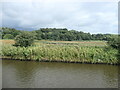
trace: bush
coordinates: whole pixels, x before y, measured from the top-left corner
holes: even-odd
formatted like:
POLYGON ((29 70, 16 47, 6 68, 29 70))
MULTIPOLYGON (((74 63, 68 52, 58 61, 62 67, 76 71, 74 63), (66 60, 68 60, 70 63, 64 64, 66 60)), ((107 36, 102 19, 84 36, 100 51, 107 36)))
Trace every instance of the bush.
POLYGON ((34 37, 31 33, 27 32, 25 32, 21 33, 21 34, 16 36, 15 39, 16 42, 15 45, 16 46, 26 47, 31 46, 34 41, 34 37))
POLYGON ((119 39, 119 37, 115 37, 117 38, 112 38, 107 42, 109 46, 110 46, 116 49, 119 49, 120 44, 119 39))
POLYGON ((7 35, 4 35, 3 39, 14 39, 14 36, 10 34, 5 34, 7 35))

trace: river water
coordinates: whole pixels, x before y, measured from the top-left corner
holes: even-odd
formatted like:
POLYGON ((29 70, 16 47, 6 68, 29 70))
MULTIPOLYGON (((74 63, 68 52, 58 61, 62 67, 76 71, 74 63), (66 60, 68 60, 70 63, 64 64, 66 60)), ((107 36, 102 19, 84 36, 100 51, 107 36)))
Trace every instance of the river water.
POLYGON ((2 87, 5 88, 117 88, 118 86, 118 66, 108 65, 96 64, 84 64, 66 63, 48 62, 43 62, 25 61, 6 60, 2 60, 2 87))

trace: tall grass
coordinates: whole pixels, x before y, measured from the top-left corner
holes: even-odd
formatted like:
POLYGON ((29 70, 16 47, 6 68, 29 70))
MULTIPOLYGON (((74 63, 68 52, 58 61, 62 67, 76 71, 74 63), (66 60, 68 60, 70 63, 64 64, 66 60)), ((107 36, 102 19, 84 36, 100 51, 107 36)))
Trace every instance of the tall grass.
POLYGON ((104 49, 104 47, 98 47, 94 46, 90 47, 84 46, 86 47, 81 47, 78 45, 57 45, 45 44, 41 44, 34 46, 24 48, 26 47, 15 47, 10 44, 3 44, 2 47, 2 52, 0 54, 4 57, 2 58, 8 57, 6 58, 16 59, 25 60, 29 60, 46 61, 58 61, 69 62, 73 62, 78 63, 76 62, 87 63, 102 63, 113 64, 117 64, 118 62, 117 56, 116 56, 118 52, 116 51, 118 50, 112 49, 104 49))

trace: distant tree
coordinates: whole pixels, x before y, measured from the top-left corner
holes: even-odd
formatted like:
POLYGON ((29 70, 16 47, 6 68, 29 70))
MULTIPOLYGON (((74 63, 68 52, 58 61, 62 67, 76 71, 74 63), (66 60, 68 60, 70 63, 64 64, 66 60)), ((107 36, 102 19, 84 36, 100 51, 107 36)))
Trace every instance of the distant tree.
MULTIPOLYGON (((112 37, 113 38, 115 38, 118 36, 114 34, 93 34, 91 35, 90 33, 86 33, 81 31, 71 30, 66 29, 68 28, 40 28, 40 29, 32 31, 27 31, 33 34, 31 35, 36 37, 35 39, 39 40, 43 39, 48 40, 58 40, 67 41, 82 40, 101 40, 110 41, 112 37)), ((14 36, 12 37, 16 37, 16 36, 21 34, 23 31, 21 30, 17 30, 13 28, 1 27, 0 30, 1 35, 2 39, 7 37, 5 36, 8 34, 10 34, 14 36)))
POLYGON ((15 37, 21 33, 23 31, 17 30, 13 28, 2 27, 0 30, 1 30, 2 36, 2 40, 3 38, 6 34, 10 34, 14 36, 15 37))
POLYGON ((5 34, 7 35, 4 35, 3 39, 14 39, 14 36, 10 34, 5 34))
POLYGON ((26 47, 31 46, 34 41, 34 37, 35 38, 30 32, 22 32, 21 34, 16 36, 15 39, 16 42, 15 45, 16 46, 26 47))

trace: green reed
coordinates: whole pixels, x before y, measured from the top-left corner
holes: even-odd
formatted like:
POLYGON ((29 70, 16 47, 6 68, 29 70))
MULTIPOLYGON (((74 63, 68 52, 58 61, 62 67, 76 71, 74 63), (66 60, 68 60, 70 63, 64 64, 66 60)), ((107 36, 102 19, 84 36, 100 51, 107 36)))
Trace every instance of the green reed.
POLYGON ((34 46, 28 47, 15 47, 11 45, 7 45, 5 44, 3 45, 2 46, 2 52, 0 54, 4 57, 2 58, 7 57, 13 59, 28 60, 45 61, 56 61, 71 62, 78 63, 76 62, 85 63, 102 63, 113 64, 117 64, 118 62, 117 55, 116 57, 117 53, 117 50, 113 49, 108 49, 110 50, 103 48, 105 47, 98 47, 94 46, 90 47, 84 46, 86 47, 81 47, 78 45, 56 45, 46 44, 42 44, 34 46))

